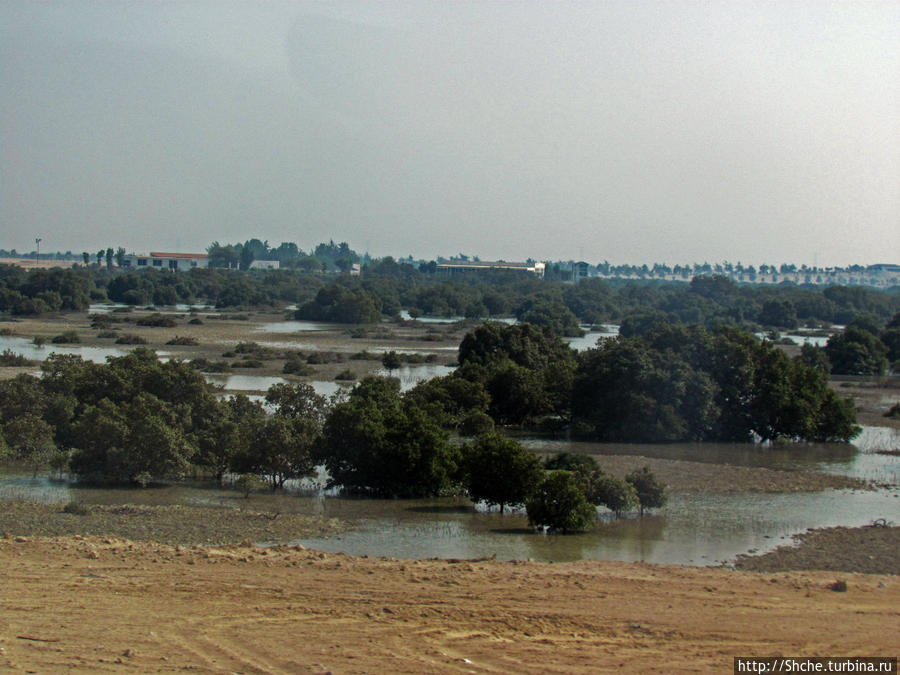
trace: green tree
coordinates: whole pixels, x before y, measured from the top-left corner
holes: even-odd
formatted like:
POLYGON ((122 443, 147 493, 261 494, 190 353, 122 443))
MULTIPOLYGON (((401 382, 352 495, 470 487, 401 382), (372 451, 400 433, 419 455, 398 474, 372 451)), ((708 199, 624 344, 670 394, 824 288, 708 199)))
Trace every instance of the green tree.
POLYGON ((846 328, 844 332, 831 336, 826 344, 825 351, 831 365, 832 373, 844 375, 882 375, 887 368, 888 364, 886 347, 876 335, 864 328, 850 325, 846 328))
POLYGON ((402 359, 395 351, 391 350, 383 354, 382 360, 382 364, 389 372, 398 369, 402 366, 402 359))
POLYGON ((526 508, 530 525, 537 527, 544 527, 564 533, 588 530, 592 525, 596 516, 596 510, 588 501, 577 478, 569 471, 552 471, 546 473, 531 495, 526 501, 526 508))
POLYGON ((248 463, 247 468, 266 478, 272 491, 281 488, 287 480, 311 475, 314 467, 312 451, 320 440, 320 428, 314 420, 307 418, 287 419, 277 416, 266 419, 257 424, 249 448, 249 454, 244 458, 248 463))
POLYGON ((321 457, 331 477, 329 485, 340 485, 347 490, 394 497, 435 496, 448 489, 456 472, 458 450, 450 446, 440 413, 434 406, 422 405, 412 397, 401 397, 399 380, 369 377, 362 380, 345 401, 332 407, 325 424, 321 457))
POLYGON ((667 502, 667 497, 665 493, 665 485, 658 481, 649 468, 645 466, 641 470, 636 470, 628 474, 625 478, 626 482, 633 486, 636 493, 640 506, 640 515, 643 516, 645 508, 662 508, 667 502))
POLYGON ((114 258, 114 251, 111 247, 106 249, 105 255, 106 257, 106 263, 107 269, 112 269, 114 258))
POLYGON ((53 428, 40 418, 30 413, 26 413, 7 422, 3 429, 3 436, 17 459, 31 465, 35 477, 41 469, 50 465, 57 449, 53 439, 53 428))
POLYGON ((306 418, 311 419, 320 425, 324 420, 326 409, 326 398, 316 393, 312 385, 305 383, 290 384, 286 383, 280 383, 271 386, 268 390, 266 396, 266 403, 274 407, 277 415, 291 419, 306 418))
POLYGON ((499 505, 502 514, 506 505, 513 506, 523 504, 542 476, 541 464, 537 456, 517 442, 495 433, 480 437, 474 442, 463 447, 461 466, 464 484, 472 501, 483 501, 490 505, 499 505))

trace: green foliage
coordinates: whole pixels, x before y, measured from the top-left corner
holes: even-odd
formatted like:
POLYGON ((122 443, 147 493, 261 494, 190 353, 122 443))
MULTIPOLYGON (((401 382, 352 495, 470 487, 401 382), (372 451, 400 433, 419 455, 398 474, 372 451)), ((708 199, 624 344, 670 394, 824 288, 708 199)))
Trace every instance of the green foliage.
POLYGON ((200 344, 197 338, 186 336, 176 336, 165 343, 166 345, 177 346, 196 346, 200 344))
POLYGON ((33 361, 29 360, 21 354, 13 352, 13 350, 7 347, 0 355, 0 367, 22 367, 32 365, 33 361))
POLYGON ((385 353, 382 358, 382 366, 389 371, 399 369, 403 363, 401 357, 394 351, 392 350, 385 353))
POLYGON ((287 480, 311 475, 314 465, 311 451, 319 444, 321 428, 316 420, 302 417, 291 419, 279 416, 257 419, 253 427, 251 440, 241 460, 242 468, 246 471, 265 476, 271 489, 275 490, 282 487, 287 480))
POLYGON ((483 501, 489 505, 499 505, 502 514, 506 505, 513 506, 523 504, 542 477, 541 463, 537 456, 517 442, 494 433, 480 437, 474 442, 463 447, 460 467, 463 483, 472 501, 483 501))
POLYGON ((77 332, 73 330, 69 330, 53 337, 50 341, 54 344, 65 344, 80 343, 81 341, 77 332))
POLYGON ((500 424, 525 424, 548 415, 565 415, 568 410, 569 399, 575 368, 575 354, 560 338, 548 330, 542 330, 529 324, 507 325, 487 323, 466 334, 460 345, 459 356, 460 368, 454 376, 481 384, 490 396, 489 414, 500 424))
POLYGON ((550 471, 545 474, 530 497, 525 501, 529 522, 532 526, 546 528, 563 533, 582 531, 589 529, 595 520, 596 512, 593 506, 589 503, 577 478, 569 471, 550 471))
POLYGON ((536 301, 528 300, 517 310, 517 317, 520 321, 551 330, 557 335, 569 337, 579 337, 583 334, 575 314, 560 301, 536 301))
POLYGON ((242 493, 243 493, 245 499, 249 499, 251 492, 262 490, 266 486, 266 482, 261 479, 256 475, 251 473, 245 473, 238 476, 234 482, 234 487, 242 493))
POLYGON ((651 442, 687 440, 749 441, 753 439, 849 440, 858 433, 853 406, 839 401, 827 386, 827 373, 800 360, 792 361, 779 349, 735 328, 723 328, 712 334, 700 328, 663 324, 652 329, 642 338, 620 338, 604 341, 595 349, 582 353, 573 391, 573 425, 578 432, 605 441, 651 442))
POLYGON ((174 318, 158 313, 154 313, 147 316, 137 319, 136 324, 141 326, 156 327, 165 327, 169 328, 177 326, 177 322, 174 318))
POLYGON ((32 467, 35 475, 43 468, 48 467, 57 449, 53 439, 53 428, 42 419, 31 413, 24 413, 6 422, 3 428, 3 437, 17 460, 25 462, 32 467))
POLYGON ((648 508, 659 508, 664 506, 667 501, 667 497, 665 493, 665 485, 659 482, 647 466, 632 472, 625 477, 626 482, 633 486, 639 500, 641 517, 643 516, 644 510, 648 508))
POLYGON ((456 469, 458 450, 449 445, 440 414, 434 406, 423 406, 414 397, 401 397, 399 382, 395 379, 367 377, 350 393, 348 399, 332 408, 325 423, 321 457, 331 477, 329 485, 340 485, 346 490, 382 496, 407 497, 439 495, 449 488, 456 469))
POLYGON ((828 341, 825 350, 831 365, 831 371, 835 374, 866 375, 882 375, 888 366, 887 349, 878 337, 867 329, 857 326, 849 325, 843 333, 833 335, 828 341))
POLYGON ((117 337, 115 344, 134 345, 143 345, 147 344, 147 340, 139 335, 131 333, 123 333, 117 337))
POLYGON ((380 321, 381 315, 380 304, 372 294, 363 288, 358 287, 352 290, 340 284, 332 284, 319 291, 314 299, 302 305, 295 313, 295 318, 302 320, 325 321, 339 323, 374 323, 380 321))
POLYGON ((634 486, 625 480, 621 480, 607 473, 598 470, 584 476, 580 476, 585 482, 585 493, 591 503, 605 506, 617 515, 639 504, 639 496, 634 486))
POLYGON ((309 418, 323 423, 326 412, 326 398, 316 393, 313 386, 305 383, 289 384, 280 383, 271 386, 268 390, 266 396, 266 403, 275 408, 277 415, 290 419, 309 418))

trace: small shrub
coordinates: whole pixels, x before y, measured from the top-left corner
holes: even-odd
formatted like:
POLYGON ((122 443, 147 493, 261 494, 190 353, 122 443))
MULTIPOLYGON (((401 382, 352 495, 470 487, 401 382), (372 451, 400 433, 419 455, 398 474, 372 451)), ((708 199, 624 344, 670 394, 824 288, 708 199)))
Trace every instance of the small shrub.
POLYGON ((307 376, 315 373, 315 369, 308 365, 298 358, 287 359, 283 368, 283 374, 290 374, 302 376, 307 376))
POLYGON ((10 336, 14 335, 14 333, 11 328, 6 327, 2 327, 4 328, 0 328, 0 336, 10 336))
POLYGON ((345 369, 339 373, 335 376, 335 380, 349 381, 353 381, 357 379, 356 374, 348 369, 345 369))
POLYGON ((38 336, 34 336, 32 341, 34 345, 39 346, 39 347, 45 345, 48 339, 44 336, 36 335, 38 336))
POLYGON ((847 592, 848 588, 846 581, 842 580, 838 580, 829 585, 829 589, 836 592, 847 592))
POLYGON ((900 403, 895 403, 884 415, 884 417, 896 419, 900 419, 900 403))
POLYGON ((119 334, 114 330, 106 330, 98 332, 97 338, 116 338, 119 334))
POLYGON ((21 354, 15 353, 7 347, 0 355, 0 366, 9 367, 22 367, 32 365, 35 363, 28 359, 21 354))
POLYGON ((350 360, 376 360, 379 358, 378 355, 367 351, 368 350, 364 350, 351 354, 349 357, 350 360))
POLYGON ((143 345, 147 344, 147 340, 140 336, 135 334, 126 333, 119 336, 116 340, 115 344, 134 345, 143 345))
POLYGON ((191 325, 202 325, 203 323, 202 319, 196 317, 191 319, 188 323, 191 325))
POLYGON ((241 474, 234 482, 234 487, 238 490, 243 493, 245 499, 248 499, 251 492, 260 491, 266 488, 267 486, 265 482, 255 474, 241 474))
POLYGON ((264 366, 264 364, 261 360, 248 357, 246 357, 243 359, 235 362, 231 364, 231 368, 260 368, 264 366))
POLYGON ((193 337, 183 336, 176 336, 168 341, 165 345, 178 346, 196 346, 200 344, 197 339, 193 337))
POLYGON ((54 344, 65 344, 80 343, 80 339, 77 333, 73 330, 69 330, 53 337, 51 341, 54 344))
POLYGON ((90 513, 90 509, 83 504, 76 501, 70 501, 63 507, 62 512, 64 513, 82 516, 88 515, 90 513))
POLYGON ((163 315, 158 313, 155 313, 148 316, 141 318, 136 321, 136 324, 141 326, 156 327, 162 327, 171 328, 177 326, 177 322, 172 317, 163 315))

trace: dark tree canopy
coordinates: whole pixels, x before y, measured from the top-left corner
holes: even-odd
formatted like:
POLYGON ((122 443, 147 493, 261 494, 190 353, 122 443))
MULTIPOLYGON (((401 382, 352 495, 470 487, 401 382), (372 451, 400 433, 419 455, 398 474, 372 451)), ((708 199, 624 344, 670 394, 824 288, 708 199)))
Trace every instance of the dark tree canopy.
POLYGON ((480 437, 463 448, 461 465, 464 485, 473 501, 483 501, 490 505, 499 505, 502 513, 507 505, 513 506, 523 504, 542 476, 541 462, 536 455, 514 440, 505 438, 497 434, 492 434, 480 437))

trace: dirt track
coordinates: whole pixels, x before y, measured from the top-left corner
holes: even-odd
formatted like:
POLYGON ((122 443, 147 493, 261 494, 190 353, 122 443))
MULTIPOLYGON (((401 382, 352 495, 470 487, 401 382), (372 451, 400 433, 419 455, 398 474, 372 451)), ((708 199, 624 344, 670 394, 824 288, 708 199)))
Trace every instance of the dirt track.
POLYGON ((896 637, 900 632, 900 578, 889 576, 799 572, 761 575, 718 569, 589 562, 558 564, 457 561, 403 561, 359 558, 291 549, 264 550, 248 548, 182 549, 115 539, 0 540, 0 668, 20 672, 115 672, 367 673, 594 673, 623 668, 631 672, 731 672, 734 655, 897 655, 896 637), (828 588, 837 579, 847 580, 848 591, 840 594, 828 588))

